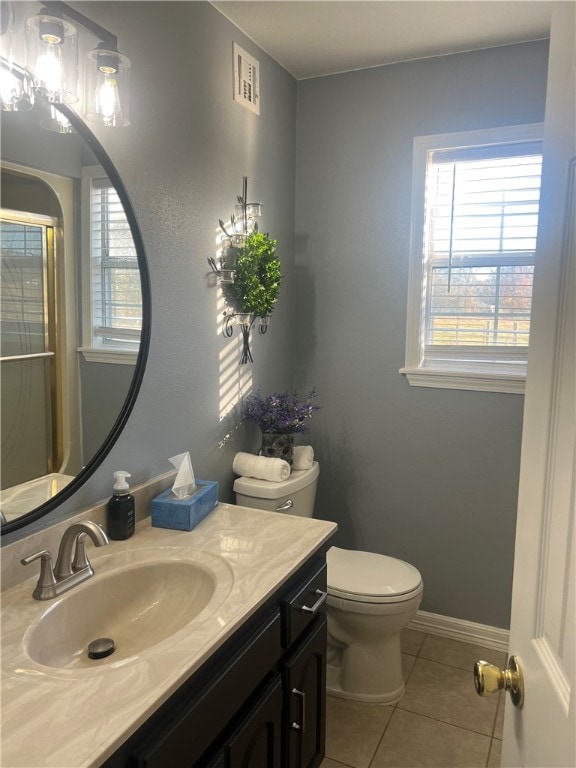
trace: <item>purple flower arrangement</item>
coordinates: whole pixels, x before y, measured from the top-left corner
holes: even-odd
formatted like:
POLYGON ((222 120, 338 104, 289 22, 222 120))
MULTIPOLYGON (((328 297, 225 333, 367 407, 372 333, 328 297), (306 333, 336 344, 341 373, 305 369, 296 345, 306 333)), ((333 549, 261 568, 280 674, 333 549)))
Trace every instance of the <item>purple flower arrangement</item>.
POLYGON ((312 399, 316 397, 315 389, 313 389, 305 400, 301 400, 298 393, 277 393, 264 397, 257 391, 247 397, 244 405, 243 414, 244 420, 255 423, 263 433, 275 433, 279 434, 302 433, 307 431, 308 427, 306 423, 321 406, 312 405, 312 399))

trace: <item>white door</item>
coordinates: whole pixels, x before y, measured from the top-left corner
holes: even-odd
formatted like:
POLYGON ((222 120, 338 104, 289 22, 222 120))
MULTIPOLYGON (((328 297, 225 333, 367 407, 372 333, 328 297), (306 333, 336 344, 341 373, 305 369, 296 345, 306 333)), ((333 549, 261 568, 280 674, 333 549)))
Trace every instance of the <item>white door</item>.
POLYGON ((524 704, 515 708, 508 696, 506 703, 502 766, 540 768, 576 768, 575 576, 576 394, 575 362, 576 350, 576 247, 575 183, 576 128, 576 15, 574 2, 556 3, 553 11, 545 127, 541 214, 537 263, 541 264, 536 278, 524 418, 510 641, 510 654, 518 656, 524 675, 524 704))

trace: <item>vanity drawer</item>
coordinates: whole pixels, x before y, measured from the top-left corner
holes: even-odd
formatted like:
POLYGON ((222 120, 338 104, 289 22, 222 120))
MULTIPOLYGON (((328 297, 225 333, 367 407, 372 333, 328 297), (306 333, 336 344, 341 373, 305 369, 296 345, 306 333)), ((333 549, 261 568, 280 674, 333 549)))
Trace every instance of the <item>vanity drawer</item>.
POLYGON ((323 560, 315 569, 311 571, 309 577, 282 601, 283 629, 282 637, 284 647, 288 648, 314 620, 318 614, 325 614, 325 603, 327 596, 327 566, 323 560))

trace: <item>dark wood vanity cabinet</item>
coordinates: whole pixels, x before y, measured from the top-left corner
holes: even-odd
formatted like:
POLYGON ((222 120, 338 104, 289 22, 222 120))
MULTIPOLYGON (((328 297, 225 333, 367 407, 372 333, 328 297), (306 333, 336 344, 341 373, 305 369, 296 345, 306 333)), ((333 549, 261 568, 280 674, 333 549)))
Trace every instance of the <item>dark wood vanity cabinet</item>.
POLYGON ((317 627, 296 650, 286 662, 283 670, 284 676, 284 688, 286 695, 286 712, 288 720, 286 753, 283 765, 287 768, 309 768, 318 764, 317 758, 324 755, 325 729, 326 650, 326 620, 323 615, 317 627))
POLYGON ((317 768, 324 757, 325 715, 326 621, 323 601, 326 590, 326 564, 324 551, 315 555, 252 617, 120 748, 103 764, 103 768, 317 768))
POLYGON ((259 768, 263 766, 280 766, 282 762, 282 735, 283 729, 282 704, 283 696, 281 676, 276 676, 267 686, 258 700, 248 711, 233 733, 218 750, 216 756, 209 764, 209 768, 227 768, 234 766, 245 768, 259 768))

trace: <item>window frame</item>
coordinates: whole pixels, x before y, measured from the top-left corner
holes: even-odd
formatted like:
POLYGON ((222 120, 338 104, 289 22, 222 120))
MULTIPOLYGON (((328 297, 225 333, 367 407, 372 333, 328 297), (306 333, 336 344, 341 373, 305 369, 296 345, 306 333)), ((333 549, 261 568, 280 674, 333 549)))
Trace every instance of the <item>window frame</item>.
POLYGON ((93 179, 109 178, 103 168, 98 166, 83 166, 81 185, 81 209, 82 235, 81 239, 82 301, 82 335, 83 345, 78 348, 87 362, 99 362, 135 365, 138 357, 142 336, 142 329, 138 332, 139 338, 138 343, 124 344, 120 341, 114 344, 103 344, 99 334, 95 333, 93 318, 93 300, 92 287, 93 275, 92 252, 91 193, 93 179))
POLYGON ((509 393, 523 393, 525 388, 527 358, 529 346, 506 348, 504 353, 507 358, 518 358, 497 361, 489 360, 442 359, 440 354, 424 356, 423 336, 426 310, 426 294, 425 290, 426 270, 423 251, 426 211, 426 176, 429 156, 433 151, 536 141, 542 141, 544 127, 542 123, 536 123, 496 128, 415 137, 413 144, 411 227, 409 263, 405 366, 399 370, 412 386, 509 393))

